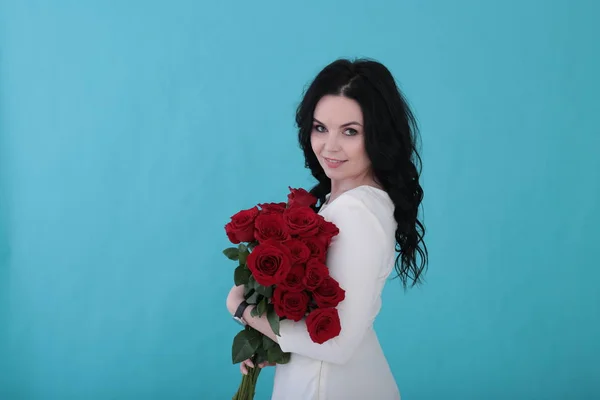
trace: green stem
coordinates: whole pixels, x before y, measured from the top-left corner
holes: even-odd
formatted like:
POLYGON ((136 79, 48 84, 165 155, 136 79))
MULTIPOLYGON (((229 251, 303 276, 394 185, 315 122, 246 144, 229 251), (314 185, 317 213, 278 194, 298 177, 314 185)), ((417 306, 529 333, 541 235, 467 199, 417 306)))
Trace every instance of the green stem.
POLYGON ((255 395, 255 389, 259 374, 260 374, 261 370, 256 363, 256 357, 252 357, 252 360, 255 366, 254 368, 248 368, 248 375, 242 375, 242 380, 235 395, 233 396, 232 400, 253 400, 255 395))

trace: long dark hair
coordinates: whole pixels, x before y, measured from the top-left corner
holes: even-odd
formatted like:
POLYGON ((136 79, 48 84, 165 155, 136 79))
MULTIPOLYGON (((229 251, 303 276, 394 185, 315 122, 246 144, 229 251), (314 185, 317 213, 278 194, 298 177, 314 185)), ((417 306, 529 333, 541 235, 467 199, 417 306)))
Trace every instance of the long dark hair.
POLYGON ((371 162, 375 178, 388 194, 395 205, 394 217, 397 223, 397 230, 395 234, 397 255, 395 269, 405 289, 410 281, 410 286, 422 283, 422 276, 427 266, 428 252, 424 242, 425 227, 418 217, 418 210, 423 198, 423 190, 419 182, 421 170, 421 158, 417 151, 418 129, 415 118, 389 70, 379 62, 366 59, 349 60, 345 59, 338 59, 324 68, 306 90, 296 112, 296 121, 300 146, 304 153, 306 166, 319 182, 309 191, 319 199, 318 209, 331 189, 331 182, 320 165, 311 147, 311 133, 313 126, 313 113, 318 102, 324 95, 339 95, 358 101, 364 117, 365 148, 371 162))

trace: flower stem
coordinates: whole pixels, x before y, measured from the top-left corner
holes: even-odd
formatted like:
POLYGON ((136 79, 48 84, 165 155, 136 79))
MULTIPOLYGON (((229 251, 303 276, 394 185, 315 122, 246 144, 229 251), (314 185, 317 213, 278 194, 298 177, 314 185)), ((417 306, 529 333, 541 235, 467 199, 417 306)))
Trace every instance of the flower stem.
POLYGON ((256 357, 252 357, 252 360, 255 366, 254 368, 248 368, 248 374, 242 376, 242 380, 236 393, 231 400, 253 400, 255 395, 255 389, 259 374, 261 370, 256 363, 256 357))

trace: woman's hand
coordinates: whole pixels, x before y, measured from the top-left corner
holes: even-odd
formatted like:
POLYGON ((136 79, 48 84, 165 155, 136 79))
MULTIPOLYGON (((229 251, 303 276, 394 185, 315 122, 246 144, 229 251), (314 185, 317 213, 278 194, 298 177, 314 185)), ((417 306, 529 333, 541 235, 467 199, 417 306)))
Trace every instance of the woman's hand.
MULTIPOLYGON (((247 375, 248 373, 248 369, 247 371, 247 367, 254 368, 254 363, 249 359, 246 360, 240 363, 240 370, 243 375, 247 375)), ((259 364, 259 368, 263 368, 267 366, 274 366, 277 364, 265 361, 259 364)))
POLYGON ((227 308, 231 315, 234 315, 237 309, 237 308, 244 299, 244 285, 236 286, 234 285, 228 294, 226 302, 227 308))
MULTIPOLYGON (((246 308, 242 316, 250 327, 260 332, 278 344, 278 339, 269 323, 266 315, 252 317, 252 311, 255 305, 251 305, 246 308)), ((227 297, 226 304, 229 313, 233 316, 244 299, 245 299, 244 294, 245 289, 243 285, 238 286, 233 286, 227 297)))

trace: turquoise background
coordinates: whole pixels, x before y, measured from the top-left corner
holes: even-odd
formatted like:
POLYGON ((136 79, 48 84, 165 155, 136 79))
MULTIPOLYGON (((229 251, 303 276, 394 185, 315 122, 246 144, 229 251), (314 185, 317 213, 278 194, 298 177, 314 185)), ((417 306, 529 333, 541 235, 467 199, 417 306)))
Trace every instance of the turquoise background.
MULTIPOLYGON (((220 254, 227 243, 223 227, 232 213, 263 201, 280 201, 287 193, 287 185, 308 187, 313 183, 297 146, 293 118, 304 87, 322 67, 337 57, 369 56, 384 62, 398 79, 421 123, 423 141, 426 236, 431 258, 426 286, 403 293, 397 279, 385 286, 383 311, 375 324, 404 399, 600 399, 600 246, 600 106, 598 2, 588 1, 320 1, 205 2, 193 1, 5 1, 0 1, 0 399, 228 399, 240 380, 239 369, 230 363, 230 343, 238 328, 228 317, 224 299, 232 283, 233 264, 220 254)), ((261 377, 257 399, 269 399, 274 370, 268 369, 261 377)))

